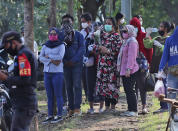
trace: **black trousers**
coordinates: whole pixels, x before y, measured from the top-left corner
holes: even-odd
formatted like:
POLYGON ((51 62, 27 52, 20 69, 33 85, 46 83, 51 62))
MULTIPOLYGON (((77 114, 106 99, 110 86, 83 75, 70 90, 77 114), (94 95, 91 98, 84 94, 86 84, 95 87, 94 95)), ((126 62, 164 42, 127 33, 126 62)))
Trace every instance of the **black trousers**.
POLYGON ((105 106, 110 107, 110 105, 116 105, 117 104, 117 100, 113 98, 105 98, 105 106))
POLYGON ((30 125, 33 118, 36 112, 36 110, 32 109, 22 109, 24 110, 15 109, 13 112, 12 123, 11 127, 11 131, 29 131, 30 125))
POLYGON ((137 74, 136 81, 136 87, 135 85, 137 97, 138 99, 138 94, 139 96, 138 91, 140 91, 140 94, 142 105, 145 105, 146 103, 147 92, 146 91, 144 88, 145 84, 146 73, 145 72, 141 72, 140 69, 137 74))
POLYGON ((135 88, 137 73, 137 72, 133 74, 128 77, 123 76, 122 78, 123 82, 124 90, 126 94, 126 96, 128 107, 128 111, 138 112, 137 111, 137 98, 135 88))

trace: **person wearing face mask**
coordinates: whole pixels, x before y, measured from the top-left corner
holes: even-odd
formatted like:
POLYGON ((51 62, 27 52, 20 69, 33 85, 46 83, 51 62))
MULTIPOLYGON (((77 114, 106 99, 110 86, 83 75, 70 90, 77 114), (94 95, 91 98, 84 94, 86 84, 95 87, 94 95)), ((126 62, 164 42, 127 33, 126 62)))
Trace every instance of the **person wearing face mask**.
POLYGON ((44 83, 46 90, 48 102, 48 116, 43 122, 43 124, 51 122, 52 123, 56 123, 62 120, 62 115, 63 99, 62 95, 63 85, 63 81, 64 77, 63 72, 63 59, 65 51, 65 47, 63 42, 60 42, 58 38, 59 32, 57 28, 53 27, 49 29, 48 37, 49 39, 43 46, 40 54, 39 59, 44 65, 44 83), (57 112, 57 116, 54 117, 53 111, 54 103, 54 97, 56 97, 58 111, 57 112))
POLYGON ((125 93, 126 93, 127 102, 128 106, 128 111, 125 112, 120 115, 127 116, 138 116, 137 103, 137 98, 135 88, 137 73, 139 69, 139 65, 137 63, 136 59, 138 55, 139 51, 139 47, 138 43, 136 39, 136 35, 135 31, 134 26, 130 25, 126 25, 124 30, 122 32, 122 36, 124 40, 124 42, 121 47, 120 52, 118 56, 117 65, 118 72, 120 72, 120 76, 122 76, 122 79, 125 93))
MULTIPOLYGON (((82 34, 85 40, 85 46, 86 52, 85 57, 89 58, 88 46, 94 44, 93 35, 92 23, 92 19, 91 14, 87 13, 85 13, 81 15, 80 20, 81 18, 81 23, 82 29, 80 33, 82 34)), ((85 92, 86 100, 88 100, 88 96, 90 91, 89 90, 87 86, 88 85, 87 80, 87 76, 86 72, 87 68, 85 65, 85 62, 83 66, 82 82, 83 87, 85 92)), ((90 57, 92 57, 91 54, 90 57)))
MULTIPOLYGON (((159 29, 158 34, 159 32, 159 36, 154 37, 156 38, 150 39, 148 38, 144 40, 144 46, 149 49, 149 48, 153 48, 153 53, 152 60, 150 66, 150 73, 152 73, 157 74, 159 69, 159 66, 161 59, 164 47, 165 42, 166 40, 169 36, 170 31, 174 29, 174 24, 166 21, 164 21, 160 23, 159 29)), ((160 109, 159 109, 156 111, 152 113, 158 113, 167 111, 168 108, 167 103, 164 102, 160 102, 160 109)), ((166 82, 166 78, 162 80, 164 81, 163 82, 165 86, 165 90, 167 90, 166 82)), ((165 92, 165 96, 167 96, 167 92, 165 92)))
POLYGON ((18 32, 14 31, 10 31, 5 33, 4 33, 2 37, 2 41, 0 47, 1 48, 5 49, 6 52, 10 55, 14 57, 14 66, 13 75, 9 76, 1 71, 0 72, 0 80, 1 80, 9 85, 9 93, 11 100, 13 111, 11 130, 12 131, 28 131, 33 117, 36 114, 37 110, 37 100, 35 91, 36 85, 36 79, 37 81, 36 75, 37 65, 37 61, 30 49, 23 45, 22 46, 22 41, 18 32))
POLYGON ((123 14, 119 12, 118 12, 115 17, 116 22, 118 26, 118 31, 120 34, 120 30, 121 32, 123 28, 126 24, 125 18, 123 14))
MULTIPOLYGON (((145 33, 146 32, 144 27, 143 26, 143 19, 141 15, 137 15, 133 17, 137 17, 139 19, 141 26, 142 33, 143 31, 145 33)), ((137 30, 137 32, 138 32, 138 31, 137 30)))
POLYGON ((84 13, 83 15, 82 13, 81 19, 82 27, 81 34, 84 36, 85 40, 86 53, 85 56, 88 60, 93 59, 93 65, 87 66, 86 62, 84 60, 84 68, 85 74, 83 75, 83 79, 85 78, 86 81, 87 91, 85 91, 86 96, 87 95, 90 107, 90 108, 87 113, 92 114, 94 113, 94 107, 93 109, 94 100, 95 96, 94 98, 96 83, 96 66, 97 68, 96 64, 95 59, 96 61, 96 55, 91 51, 87 49, 94 44, 94 34, 93 36, 94 30, 92 26, 92 22, 91 24, 92 19, 91 15, 88 13, 84 13))
POLYGON ((74 30, 73 25, 74 18, 71 15, 67 14, 62 17, 62 26, 63 34, 61 34, 65 43, 66 48, 65 51, 64 60, 63 58, 64 66, 64 72, 65 84, 67 91, 68 98, 69 104, 68 102, 69 111, 68 115, 70 116, 75 115, 73 116, 78 116, 82 114, 81 110, 80 109, 82 101, 82 94, 81 81, 82 77, 83 61, 83 57, 85 53, 84 37, 83 36, 79 31, 74 30))
MULTIPOLYGON (((119 51, 122 44, 121 38, 119 34, 117 33, 116 32, 116 27, 114 19, 111 17, 105 19, 104 30, 101 34, 101 43, 96 43, 94 49, 99 56, 98 55, 97 73, 96 86, 96 90, 97 94, 103 96, 105 99, 105 103, 106 111, 115 111, 115 106, 117 103, 119 96, 119 87, 117 81, 119 75, 117 71, 117 56, 119 51)), ((102 102, 100 102, 100 108, 99 112, 102 113, 103 111, 102 102)))

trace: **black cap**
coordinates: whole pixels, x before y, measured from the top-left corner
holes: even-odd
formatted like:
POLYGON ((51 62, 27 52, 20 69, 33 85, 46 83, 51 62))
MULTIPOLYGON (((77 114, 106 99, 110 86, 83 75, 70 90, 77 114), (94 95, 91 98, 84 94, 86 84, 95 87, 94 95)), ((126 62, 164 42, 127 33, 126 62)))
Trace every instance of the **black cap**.
POLYGON ((18 32, 14 31, 11 31, 4 33, 2 37, 2 40, 0 44, 0 49, 4 48, 5 44, 13 40, 16 40, 21 41, 20 34, 18 32))

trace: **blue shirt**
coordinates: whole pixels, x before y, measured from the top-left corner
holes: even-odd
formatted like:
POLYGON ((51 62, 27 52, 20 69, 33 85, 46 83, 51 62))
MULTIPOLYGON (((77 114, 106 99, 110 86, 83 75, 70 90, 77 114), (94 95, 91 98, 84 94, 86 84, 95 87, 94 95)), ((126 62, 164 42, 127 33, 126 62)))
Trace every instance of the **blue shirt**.
POLYGON ((167 38, 164 48, 163 54, 161 60, 161 62, 159 66, 159 71, 163 70, 168 62, 168 67, 175 66, 173 65, 178 65, 178 27, 177 25, 176 29, 172 35, 168 38, 167 38))

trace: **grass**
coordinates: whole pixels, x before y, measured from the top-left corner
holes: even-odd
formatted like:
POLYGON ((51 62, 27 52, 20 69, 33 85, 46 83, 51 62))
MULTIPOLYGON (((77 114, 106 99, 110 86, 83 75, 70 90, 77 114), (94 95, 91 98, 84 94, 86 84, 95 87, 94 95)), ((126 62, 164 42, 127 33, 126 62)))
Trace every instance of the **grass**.
MULTIPOLYGON (((139 118, 140 123, 139 124, 139 129, 142 131, 164 131, 166 128, 168 117, 169 116, 167 112, 159 114, 157 114, 149 113, 148 115, 142 116, 139 118)), ((153 97, 152 100, 153 105, 152 106, 150 109, 150 112, 152 112, 160 108, 159 102, 157 98, 153 97)))
MULTIPOLYGON (((164 131, 166 128, 167 121, 168 117, 168 113, 164 113, 152 115, 154 114, 150 113, 146 115, 139 115, 139 120, 138 127, 139 131, 164 131)), ((59 125, 55 126, 46 126, 40 125, 39 128, 40 131, 44 131, 44 128, 46 131, 46 129, 51 131, 55 131, 59 130, 64 131, 70 131, 74 130, 78 128, 78 124, 82 124, 83 117, 76 117, 65 121, 59 125)), ((45 91, 37 91, 39 103, 39 109, 45 112, 47 112, 46 94, 45 91)), ((149 109, 150 112, 152 112, 160 108, 159 103, 159 102, 156 97, 151 96, 150 100, 153 104, 149 109)), ((89 107, 88 103, 84 103, 81 105, 81 109, 83 113, 86 113, 89 108, 89 107)), ((123 131, 128 130, 121 127, 120 129, 115 129, 112 131, 123 131)), ((120 96, 124 97, 124 93, 121 93, 120 96)), ((83 100, 85 99, 84 94, 83 92, 83 100)), ((99 117, 98 115, 98 120, 100 120, 102 119, 99 119, 100 115, 99 117)), ((121 92, 123 92, 123 89, 121 89, 121 92)))

